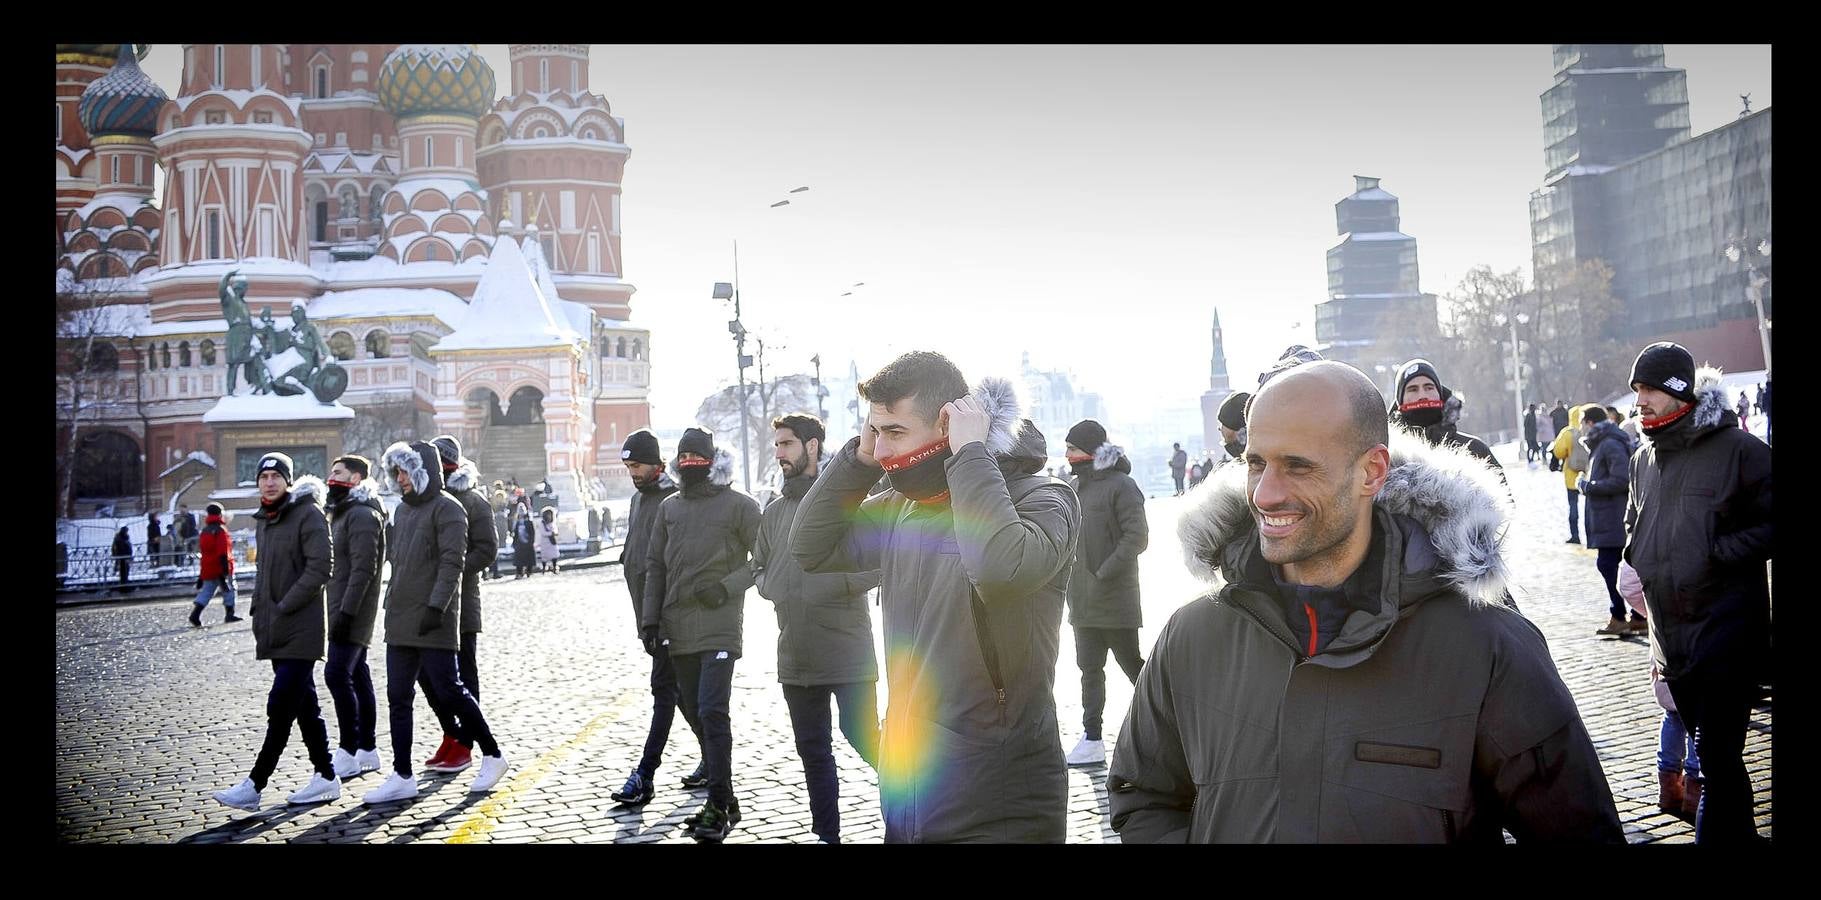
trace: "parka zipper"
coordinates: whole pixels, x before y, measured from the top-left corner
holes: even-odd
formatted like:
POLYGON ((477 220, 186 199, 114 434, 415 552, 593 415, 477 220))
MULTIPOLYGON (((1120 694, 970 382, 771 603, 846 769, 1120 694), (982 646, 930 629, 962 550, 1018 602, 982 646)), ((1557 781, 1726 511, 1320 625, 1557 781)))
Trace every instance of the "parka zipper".
POLYGON ((1441 809, 1447 843, 1453 843, 1456 838, 1456 831, 1451 809, 1441 809))
POLYGON ((1245 604, 1236 603, 1232 605, 1250 618, 1268 633, 1277 638, 1291 649, 1298 665, 1305 662, 1311 657, 1306 655, 1297 647, 1293 636, 1274 627, 1260 616, 1255 613, 1245 604))

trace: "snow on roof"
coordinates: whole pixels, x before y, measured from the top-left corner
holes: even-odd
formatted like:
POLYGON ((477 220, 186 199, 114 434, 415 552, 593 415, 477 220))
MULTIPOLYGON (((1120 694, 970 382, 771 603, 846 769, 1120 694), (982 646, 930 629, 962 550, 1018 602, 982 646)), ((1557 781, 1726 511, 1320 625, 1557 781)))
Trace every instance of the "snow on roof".
POLYGON ((201 463, 211 468, 216 468, 216 463, 210 455, 203 451, 193 451, 183 459, 161 472, 157 477, 161 479, 169 475, 192 461, 201 463))
POLYGON ((1348 199, 1374 200, 1397 200, 1395 196, 1377 187, 1365 190, 1356 192, 1350 195, 1348 199))
POLYGON ((455 178, 427 177, 414 177, 397 182, 387 193, 400 193, 407 202, 407 209, 416 195, 426 190, 435 190, 451 201, 464 193, 472 193, 484 201, 488 196, 477 181, 455 178))
POLYGON ((286 278, 317 278, 317 273, 308 266, 298 262, 274 257, 250 257, 236 260, 210 260, 169 267, 161 270, 155 278, 147 278, 148 283, 169 278, 206 276, 218 279, 234 269, 249 277, 286 278))
POLYGON ((108 192, 98 194, 75 211, 85 222, 101 209, 110 207, 124 212, 129 218, 145 206, 150 206, 156 212, 158 208, 149 197, 125 192, 108 192))
POLYGON ((486 267, 486 256, 472 257, 459 263, 447 261, 421 261, 403 264, 383 256, 376 255, 367 259, 339 261, 333 260, 316 264, 314 270, 327 283, 339 283, 415 279, 430 279, 449 276, 469 276, 481 272, 486 267))
POLYGON ((93 153, 92 148, 72 149, 60 143, 57 146, 58 150, 66 154, 72 164, 78 164, 87 156, 93 153))
POLYGON ((554 302, 561 299, 552 277, 550 267, 543 253, 541 242, 538 238, 537 230, 533 227, 528 230, 520 245, 520 249, 526 264, 547 299, 554 302))
POLYGON ((592 309, 583 304, 558 299, 556 305, 566 318, 572 330, 585 341, 592 332, 591 321, 593 317, 592 309))
POLYGON ((1354 241, 1384 241, 1415 240, 1411 236, 1398 232, 1357 232, 1348 234, 1348 238, 1354 241))
MULTIPOLYGON (((228 324, 224 318, 174 321, 149 324, 138 332, 141 337, 163 337, 194 334, 226 334, 228 324)), ((293 324, 287 308, 253 299, 247 303, 255 323, 254 328, 259 328, 259 310, 270 304, 274 310, 274 331, 289 331, 293 324)))
POLYGON ((308 307, 308 314, 312 319, 351 318, 422 315, 435 317, 453 329, 466 317, 468 305, 457 296, 445 290, 408 288, 364 288, 327 293, 313 300, 308 307))
MULTIPOLYGON (((495 111, 509 130, 517 118, 541 110, 555 114, 564 121, 565 125, 572 129, 583 114, 590 111, 595 111, 610 118, 609 111, 603 100, 596 105, 557 105, 549 103, 550 94, 540 95, 533 93, 536 103, 522 108, 495 111)), ((593 98, 597 96, 589 93, 588 97, 593 98)))
POLYGON ((1573 75, 1635 74, 1644 73, 1656 73, 1672 71, 1668 66, 1650 66, 1615 67, 1593 68, 1571 68, 1564 74, 1573 75))
POLYGON ((476 287, 467 315, 458 329, 438 343, 436 350, 561 347, 582 341, 566 321, 566 317, 557 314, 530 270, 517 243, 507 239, 496 241, 484 273, 476 287))
MULTIPOLYGON (((174 99, 180 111, 186 111, 189 105, 201 98, 219 96, 230 100, 238 108, 244 109, 251 99, 262 96, 274 98, 282 102, 296 115, 301 109, 301 98, 285 96, 266 88, 256 90, 230 89, 215 89, 196 94, 178 96, 174 99)), ((295 130, 286 126, 286 130, 295 130)))
POLYGON ((1565 176, 1596 175, 1614 170, 1617 166, 1597 164, 1577 164, 1567 168, 1561 174, 1565 176))
POLYGON ((339 404, 321 404, 309 393, 291 396, 243 394, 224 396, 203 416, 203 421, 210 424, 230 422, 352 419, 355 414, 353 409, 339 404))

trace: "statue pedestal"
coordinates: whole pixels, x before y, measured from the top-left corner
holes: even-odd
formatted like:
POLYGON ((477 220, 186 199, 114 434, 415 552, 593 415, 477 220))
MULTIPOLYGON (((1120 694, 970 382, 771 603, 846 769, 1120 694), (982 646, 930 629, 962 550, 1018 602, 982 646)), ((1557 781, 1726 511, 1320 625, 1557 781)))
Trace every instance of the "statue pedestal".
POLYGON ((250 511, 258 506, 257 491, 253 484, 258 459, 269 451, 286 452, 293 459, 293 478, 308 474, 326 479, 330 463, 343 453, 343 431, 355 416, 351 408, 338 404, 322 404, 308 394, 293 396, 261 395, 231 395, 222 398, 202 419, 217 433, 217 484, 208 497, 232 511, 250 511))

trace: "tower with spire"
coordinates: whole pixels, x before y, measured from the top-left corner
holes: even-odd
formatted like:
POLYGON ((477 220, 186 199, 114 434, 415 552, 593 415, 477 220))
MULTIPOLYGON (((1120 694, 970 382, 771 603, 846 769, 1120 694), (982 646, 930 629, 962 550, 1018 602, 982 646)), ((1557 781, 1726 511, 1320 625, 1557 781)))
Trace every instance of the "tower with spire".
POLYGON ((1433 347, 1439 331, 1435 295, 1420 292, 1416 238, 1400 232, 1399 199, 1382 188, 1377 177, 1355 175, 1356 190, 1336 204, 1337 231, 1343 240, 1327 252, 1328 300, 1316 305, 1316 338, 1324 344, 1317 348, 1325 358, 1355 366, 1382 387, 1387 384, 1387 372, 1433 347))
POLYGON ((1221 447, 1223 443, 1218 430, 1218 413, 1221 405, 1232 392, 1229 383, 1218 308, 1213 311, 1213 319, 1211 331, 1212 349, 1210 364, 1210 389, 1201 396, 1201 406, 1204 439, 1203 448, 1210 450, 1221 447))
MULTIPOLYGON (((87 83, 75 107, 77 128, 69 137, 84 145, 94 180, 83 188, 87 193, 84 203, 62 212, 59 265, 77 281, 106 281, 122 299, 143 299, 144 295, 133 276, 156 269, 161 216, 152 203, 157 158, 152 142, 159 108, 167 100, 163 91, 140 69, 134 44, 117 45, 114 66, 104 75, 87 83)), ((59 161, 66 159, 66 145, 59 145, 59 161)), ((59 195, 59 209, 66 197, 59 195)))

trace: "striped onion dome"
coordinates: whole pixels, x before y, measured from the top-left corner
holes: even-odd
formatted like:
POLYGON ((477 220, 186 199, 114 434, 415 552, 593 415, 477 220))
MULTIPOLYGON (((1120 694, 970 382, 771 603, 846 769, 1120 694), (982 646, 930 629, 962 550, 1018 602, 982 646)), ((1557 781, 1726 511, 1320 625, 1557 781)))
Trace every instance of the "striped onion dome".
POLYGON ((121 48, 116 64, 110 72, 90 83, 80 97, 77 111, 80 122, 90 135, 97 136, 116 134, 150 137, 156 133, 156 114, 168 98, 165 93, 139 66, 134 54, 125 50, 135 45, 115 45, 121 48))

